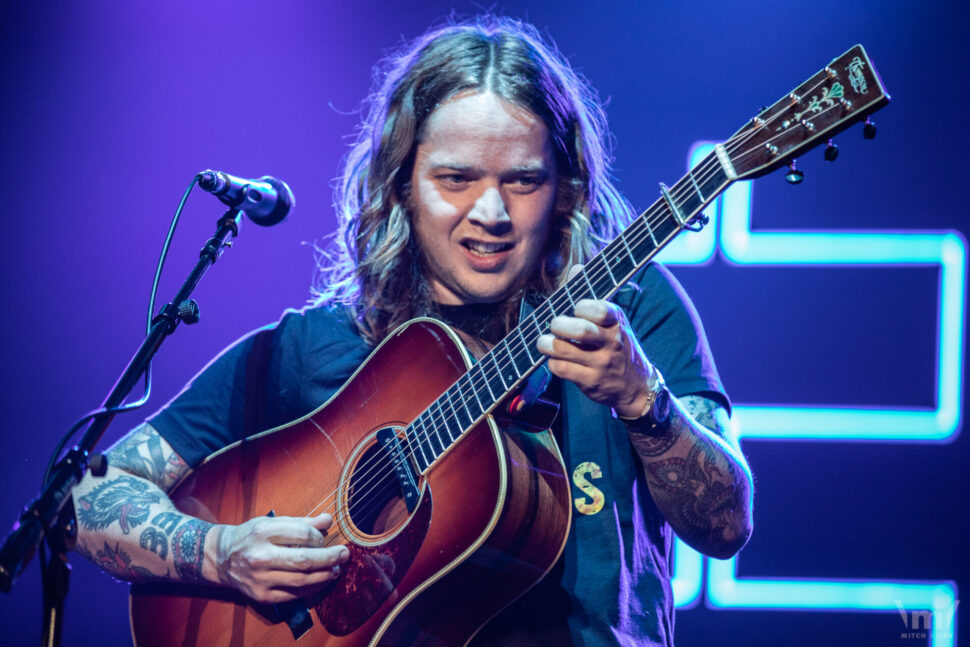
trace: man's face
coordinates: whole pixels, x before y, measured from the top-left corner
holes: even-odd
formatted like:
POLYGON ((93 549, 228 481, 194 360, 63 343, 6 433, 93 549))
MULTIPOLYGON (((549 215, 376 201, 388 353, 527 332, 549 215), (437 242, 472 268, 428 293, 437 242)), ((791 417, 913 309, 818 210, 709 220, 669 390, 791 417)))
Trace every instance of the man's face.
POLYGON ((453 305, 506 300, 538 270, 548 238, 556 196, 557 176, 548 130, 540 118, 490 93, 460 94, 437 108, 429 117, 416 151, 410 203, 413 227, 423 254, 434 301, 453 305))

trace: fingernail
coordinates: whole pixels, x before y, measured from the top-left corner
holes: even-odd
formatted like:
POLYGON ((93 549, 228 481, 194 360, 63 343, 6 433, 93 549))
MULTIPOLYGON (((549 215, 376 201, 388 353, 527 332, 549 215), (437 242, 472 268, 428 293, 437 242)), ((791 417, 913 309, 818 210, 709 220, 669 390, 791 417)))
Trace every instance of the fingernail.
POLYGON ((349 550, 348 548, 344 547, 340 557, 341 560, 344 561, 348 560, 350 555, 349 550))

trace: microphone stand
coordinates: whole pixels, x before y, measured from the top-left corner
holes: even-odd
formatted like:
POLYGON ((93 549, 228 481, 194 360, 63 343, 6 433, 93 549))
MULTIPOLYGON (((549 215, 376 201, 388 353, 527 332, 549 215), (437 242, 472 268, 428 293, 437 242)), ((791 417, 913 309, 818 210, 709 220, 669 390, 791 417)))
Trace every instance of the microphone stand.
MULTIPOLYGON (((55 466, 40 495, 27 506, 0 550, 0 590, 10 592, 14 578, 22 572, 42 540, 46 537, 51 553, 49 562, 41 565, 44 582, 44 613, 43 646, 56 647, 60 644, 64 602, 68 591, 70 569, 66 553, 74 547, 77 533, 77 523, 70 493, 89 467, 95 476, 103 476, 107 469, 106 457, 91 452, 116 414, 108 411, 95 417, 79 442, 55 466)), ((172 301, 165 305, 153 319, 150 331, 103 403, 102 408, 110 410, 122 405, 166 337, 174 332, 179 322, 194 323, 200 319, 197 303, 189 297, 204 274, 238 235, 242 212, 234 208, 226 212, 217 222, 217 230, 200 252, 200 259, 172 301)))

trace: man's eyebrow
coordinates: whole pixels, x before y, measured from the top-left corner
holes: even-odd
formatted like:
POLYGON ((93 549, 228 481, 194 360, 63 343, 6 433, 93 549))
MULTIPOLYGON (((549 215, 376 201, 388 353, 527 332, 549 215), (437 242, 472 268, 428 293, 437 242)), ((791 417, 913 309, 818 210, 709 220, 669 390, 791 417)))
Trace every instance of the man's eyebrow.
POLYGON ((539 173, 543 173, 548 171, 548 167, 542 162, 532 163, 523 165, 515 166, 507 170, 507 173, 512 174, 539 173))
MULTIPOLYGON (((431 171, 450 170, 466 172, 481 172, 481 169, 473 165, 446 161, 431 164, 431 171)), ((504 174, 544 173, 548 171, 547 166, 541 162, 519 165, 511 167, 503 171, 504 174)))
POLYGON ((431 165, 431 171, 449 170, 465 172, 472 171, 478 171, 478 169, 472 165, 467 164, 455 163, 447 161, 435 163, 431 165))

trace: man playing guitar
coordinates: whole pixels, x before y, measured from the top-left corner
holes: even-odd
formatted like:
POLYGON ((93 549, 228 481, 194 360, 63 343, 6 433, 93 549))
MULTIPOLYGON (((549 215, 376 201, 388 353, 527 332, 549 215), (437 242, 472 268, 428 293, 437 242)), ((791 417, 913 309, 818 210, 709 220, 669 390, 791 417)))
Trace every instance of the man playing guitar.
MULTIPOLYGON (((633 212, 610 181, 605 115, 592 90, 534 27, 490 16, 430 31, 384 61, 356 143, 347 158, 337 191, 341 233, 318 283, 316 306, 286 313, 277 325, 244 337, 205 368, 177 398, 111 448, 105 477, 86 476, 73 493, 79 528, 77 550, 116 577, 133 582, 163 580, 232 588, 259 603, 282 603, 311 596, 347 574, 348 546, 325 542, 335 520, 326 512, 307 517, 257 516, 240 524, 211 523, 176 507, 167 494, 208 456, 241 439, 307 415, 334 395, 380 341, 406 321, 427 316, 450 324, 477 356, 503 338, 535 304, 562 284, 630 222, 633 212)), ((571 486, 572 520, 561 556, 539 583, 485 625, 471 644, 586 645, 673 645, 673 601, 670 586, 671 531, 705 555, 727 559, 743 547, 752 530, 752 477, 728 422, 730 404, 719 379, 699 319, 685 293, 664 268, 651 263, 611 300, 579 299, 571 315, 555 317, 534 346, 553 378, 546 394, 562 404, 553 428, 571 486)))

